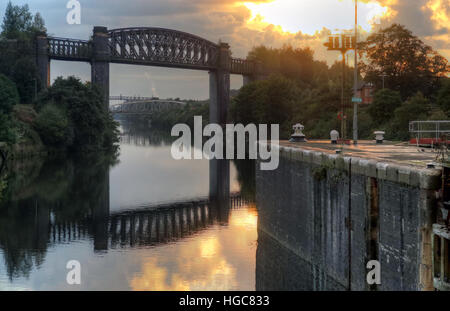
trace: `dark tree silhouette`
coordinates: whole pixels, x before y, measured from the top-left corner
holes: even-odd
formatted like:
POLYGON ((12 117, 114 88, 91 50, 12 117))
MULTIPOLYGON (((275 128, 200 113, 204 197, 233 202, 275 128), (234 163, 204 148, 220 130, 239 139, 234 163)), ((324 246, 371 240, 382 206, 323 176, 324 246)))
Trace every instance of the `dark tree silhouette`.
POLYGON ((449 71, 448 61, 427 45, 411 32, 403 26, 398 24, 393 25, 370 35, 365 42, 361 43, 360 52, 364 57, 360 65, 361 71, 365 76, 366 81, 374 83, 378 88, 382 88, 382 75, 386 74, 385 84, 387 88, 400 92, 403 99, 405 100, 419 91, 428 97, 440 87, 440 81, 449 71))

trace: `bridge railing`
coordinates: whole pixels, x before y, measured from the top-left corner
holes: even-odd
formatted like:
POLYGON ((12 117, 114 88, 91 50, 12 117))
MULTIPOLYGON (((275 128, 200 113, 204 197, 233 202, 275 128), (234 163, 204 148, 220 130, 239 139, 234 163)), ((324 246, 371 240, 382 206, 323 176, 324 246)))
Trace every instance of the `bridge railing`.
POLYGON ((257 73, 258 67, 257 69, 258 64, 257 62, 248 60, 235 58, 231 58, 229 71, 233 74, 251 75, 257 73))
POLYGON ((62 38, 48 37, 49 47, 49 57, 57 59, 59 58, 64 59, 89 60, 91 59, 92 51, 91 42, 84 40, 78 40, 62 38))

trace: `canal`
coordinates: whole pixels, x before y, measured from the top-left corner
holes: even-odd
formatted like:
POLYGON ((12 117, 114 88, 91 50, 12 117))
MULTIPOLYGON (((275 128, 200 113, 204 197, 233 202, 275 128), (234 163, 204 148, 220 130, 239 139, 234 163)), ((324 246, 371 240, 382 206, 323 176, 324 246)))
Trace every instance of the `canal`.
POLYGON ((255 290, 256 279, 257 227, 258 211, 254 203, 254 162, 230 162, 230 200, 225 205, 217 206, 208 201, 210 180, 208 160, 176 161, 171 158, 171 137, 165 133, 159 133, 139 123, 121 120, 120 153, 116 159, 106 155, 92 155, 82 158, 57 157, 45 160, 22 161, 14 164, 2 177, 0 203, 0 290, 255 290), (69 270, 66 266, 73 259, 81 264, 81 285, 69 285, 65 279, 69 270))

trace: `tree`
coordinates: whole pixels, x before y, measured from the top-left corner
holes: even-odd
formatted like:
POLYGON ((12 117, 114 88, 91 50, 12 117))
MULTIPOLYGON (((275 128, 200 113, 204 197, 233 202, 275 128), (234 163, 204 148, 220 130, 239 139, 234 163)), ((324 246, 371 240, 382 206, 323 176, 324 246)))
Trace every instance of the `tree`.
MULTIPOLYGON (((69 123, 69 130, 73 138, 73 143, 70 147, 74 150, 87 150, 112 149, 118 140, 118 134, 117 125, 107 108, 104 104, 101 92, 96 86, 89 83, 82 83, 78 78, 72 77, 65 79, 58 77, 51 87, 41 94, 36 104, 40 114, 46 105, 51 104, 66 112, 69 123)), ((45 142, 45 133, 40 132, 41 137, 45 142)), ((56 130, 60 131, 62 127, 56 130)), ((53 116, 56 113, 52 112, 53 116)))
POLYGON ((298 90, 294 82, 281 76, 271 76, 269 79, 252 83, 243 87, 238 95, 233 99, 230 111, 234 122, 246 124, 252 123, 257 124, 280 124, 280 135, 285 138, 291 130, 294 106, 298 95, 298 90))
POLYGON ((32 39, 36 32, 46 32, 45 24, 43 19, 39 13, 36 13, 34 17, 31 13, 27 4, 22 6, 18 6, 12 5, 11 1, 9 1, 6 9, 2 25, 2 29, 1 36, 7 39, 32 39))
POLYGON ((72 138, 69 128, 69 121, 66 113, 62 109, 58 107, 53 104, 48 104, 43 107, 35 121, 35 126, 40 135, 43 142, 47 145, 55 147, 59 147, 70 146, 72 138))
POLYGON ((26 104, 31 104, 35 98, 35 94, 39 88, 40 84, 41 83, 37 77, 38 76, 38 72, 36 64, 34 60, 28 57, 22 57, 17 60, 14 65, 13 69, 12 78, 16 83, 18 92, 20 96, 21 103, 26 104))
POLYGON ((280 74, 287 78, 309 84, 313 83, 318 76, 325 71, 327 67, 324 62, 319 62, 314 60, 314 52, 309 48, 294 48, 289 45, 284 45, 281 49, 269 48, 262 46, 253 48, 249 53, 247 58, 250 60, 261 62, 270 72, 280 74))
POLYGON ((387 76, 384 84, 389 88, 399 92, 404 100, 420 91, 428 97, 439 88, 440 79, 446 75, 449 71, 448 61, 414 35, 407 29, 403 26, 398 24, 393 25, 370 35, 365 42, 360 43, 360 51, 363 56, 363 60, 360 65, 361 71, 365 76, 366 81, 374 83, 379 88, 381 88, 383 73, 387 76))
POLYGON ((378 126, 387 123, 393 116, 396 109, 401 106, 402 100, 399 92, 388 89, 381 89, 374 94, 374 99, 371 105, 367 109, 370 116, 373 121, 375 126, 378 126))
POLYGON ((442 88, 439 90, 437 98, 437 103, 441 108, 442 110, 448 114, 450 114, 450 79, 447 79, 443 84, 442 88))
POLYGON ((403 103, 400 107, 395 110, 391 129, 391 133, 388 133, 388 135, 397 139, 403 140, 407 140, 410 138, 409 129, 409 122, 412 121, 422 120, 426 120, 428 116, 427 113, 429 109, 430 102, 422 93, 418 92, 417 94, 413 96, 403 103))
POLYGON ((7 76, 16 83, 20 98, 22 103, 26 104, 30 104, 34 98, 36 88, 40 90, 41 82, 38 76, 34 56, 35 50, 34 39, 37 33, 46 32, 45 24, 40 14, 36 13, 33 17, 27 5, 21 6, 16 6, 9 2, 3 19, 2 30, 0 35, 0 39, 7 39, 6 43, 0 45, 0 72, 7 76))
POLYGON ((9 114, 12 110, 13 106, 19 103, 19 97, 17 89, 15 84, 3 74, 0 74, 0 112, 5 114, 9 114))

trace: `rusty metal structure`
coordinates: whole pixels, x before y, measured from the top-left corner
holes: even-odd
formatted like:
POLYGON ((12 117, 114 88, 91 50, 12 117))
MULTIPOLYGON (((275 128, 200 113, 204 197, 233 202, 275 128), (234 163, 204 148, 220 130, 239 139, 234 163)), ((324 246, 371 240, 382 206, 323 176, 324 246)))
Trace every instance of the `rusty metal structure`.
POLYGON ((48 85, 50 84, 50 60, 91 62, 91 82, 101 87, 103 91, 105 105, 109 105, 109 64, 114 63, 198 70, 208 71, 210 75, 210 121, 216 123, 225 125, 227 117, 227 108, 229 104, 230 74, 244 75, 244 84, 261 78, 264 74, 261 64, 248 60, 231 57, 231 53, 229 45, 225 43, 215 43, 195 35, 176 30, 150 27, 143 27, 125 28, 109 30, 105 27, 96 26, 93 30, 93 36, 89 41, 73 39, 52 37, 41 34, 37 36, 36 60, 41 79, 48 85))

